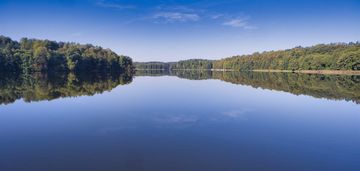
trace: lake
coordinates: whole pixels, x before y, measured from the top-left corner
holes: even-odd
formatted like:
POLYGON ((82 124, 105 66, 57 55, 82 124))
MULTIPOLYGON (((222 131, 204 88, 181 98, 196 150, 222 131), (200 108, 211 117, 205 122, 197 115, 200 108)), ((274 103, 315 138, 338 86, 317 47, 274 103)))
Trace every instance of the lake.
POLYGON ((134 171, 220 171, 237 171, 241 170, 252 171, 359 171, 360 164, 360 76, 295 74, 289 73, 217 72, 203 71, 140 71, 133 75, 100 75, 94 76, 86 75, 80 76, 72 74, 58 75, 42 75, 2 77, 0 84, 0 171, 6 171, 134 171))

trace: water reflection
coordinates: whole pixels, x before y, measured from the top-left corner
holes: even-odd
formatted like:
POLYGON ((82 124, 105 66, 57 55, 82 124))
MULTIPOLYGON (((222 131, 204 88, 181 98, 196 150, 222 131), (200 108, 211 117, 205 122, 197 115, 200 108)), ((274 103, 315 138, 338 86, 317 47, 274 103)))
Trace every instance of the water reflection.
MULTIPOLYGON (((324 98, 334 100, 341 100, 352 101, 360 105, 360 75, 325 75, 309 74, 287 73, 242 72, 223 72, 201 71, 192 71, 188 70, 176 71, 147 70, 149 71, 137 71, 135 76, 175 76, 186 79, 195 80, 217 79, 235 84, 251 86, 252 87, 287 92, 297 95, 307 95, 318 98, 324 98)), ((0 75, 0 104, 9 104, 23 98, 25 102, 30 102, 46 100, 51 100, 64 97, 89 96, 111 90, 119 85, 130 84, 134 75, 130 73, 116 74, 93 73, 89 74, 59 73, 39 73, 35 74, 27 75, 12 74, 0 75)))
POLYGON ((148 71, 137 71, 136 76, 155 76, 168 75, 193 80, 217 79, 235 84, 250 86, 256 88, 260 88, 288 92, 297 95, 307 95, 318 98, 324 98, 334 100, 341 100, 352 101, 360 105, 360 75, 330 75, 310 74, 288 73, 278 73, 256 72, 221 72, 185 70, 168 71, 154 70, 150 70, 148 71))
POLYGON ((92 74, 80 73, 76 74, 72 73, 36 73, 31 75, 15 74, 8 74, 0 76, 0 104, 9 104, 23 98, 25 102, 30 102, 47 100, 51 100, 63 97, 89 96, 111 90, 119 85, 129 84, 132 80, 132 75, 125 73, 121 74, 117 73, 108 74, 100 73, 90 73, 92 74))
MULTIPOLYGON (((295 96, 289 93, 256 89, 249 86, 239 86, 215 80, 195 81, 180 79, 174 76, 156 77, 135 77, 131 85, 115 87, 125 78, 124 84, 131 82, 131 75, 127 77, 121 76, 117 77, 99 75, 94 78, 92 74, 82 76, 58 74, 54 76, 40 75, 26 79, 22 77, 20 81, 6 84, 12 92, 16 92, 16 82, 20 93, 16 96, 20 98, 27 94, 27 101, 51 99, 59 97, 85 95, 112 89, 111 93, 105 93, 91 97, 69 98, 31 104, 20 102, 0 107, 0 171, 65 171, 76 171, 80 170, 93 171, 144 171, 193 170, 216 171, 220 170, 233 171, 243 170, 290 171, 330 171, 357 170, 360 166, 360 145, 359 105, 342 101, 321 100, 306 96, 295 96), (34 92, 43 92, 35 97, 34 92), (19 85, 29 85, 28 89, 19 85)), ((181 72, 182 76, 194 79, 209 79, 220 78, 224 80, 240 79, 234 83, 266 87, 260 76, 255 77, 256 73, 245 75, 234 73, 210 73, 188 72, 181 72), (228 78, 224 79, 225 74, 229 74, 228 78)), ((270 77, 265 73, 264 79, 276 83, 282 83, 280 79, 286 80, 280 74, 270 77)), ((277 90, 287 85, 276 85, 277 90)), ((332 86, 337 82, 325 81, 332 86)))

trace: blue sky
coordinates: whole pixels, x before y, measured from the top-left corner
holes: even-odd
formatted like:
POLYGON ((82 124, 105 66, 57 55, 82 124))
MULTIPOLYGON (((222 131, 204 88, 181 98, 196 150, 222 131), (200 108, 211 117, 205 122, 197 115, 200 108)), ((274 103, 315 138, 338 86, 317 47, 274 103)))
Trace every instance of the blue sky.
POLYGON ((360 0, 230 0, 226 1, 206 0, 64 0, 35 0, 31 1, 11 0, 0 0, 0 34, 10 37, 16 40, 25 37, 84 43, 90 43, 112 49, 119 54, 131 56, 135 61, 175 61, 183 59, 198 58, 216 59, 241 54, 248 54, 253 52, 291 48, 299 45, 307 46, 322 43, 360 41, 360 0))

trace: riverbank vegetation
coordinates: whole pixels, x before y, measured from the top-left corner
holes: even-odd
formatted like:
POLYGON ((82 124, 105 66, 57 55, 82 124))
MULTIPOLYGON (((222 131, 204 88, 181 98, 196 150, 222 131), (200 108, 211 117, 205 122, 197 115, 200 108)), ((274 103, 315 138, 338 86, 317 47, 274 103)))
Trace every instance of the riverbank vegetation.
POLYGON ((160 62, 134 62, 134 67, 138 70, 170 70, 170 66, 174 65, 172 63, 160 62))
MULTIPOLYGON (((235 56, 218 60, 209 60, 193 59, 170 63, 162 63, 163 65, 168 64, 170 69, 175 70, 190 69, 199 70, 223 70, 242 71, 265 70, 283 70, 290 71, 313 70, 345 70, 360 71, 360 42, 355 43, 344 43, 322 44, 309 47, 296 47, 291 49, 258 53, 254 53, 250 55, 235 56)), ((137 66, 145 65, 145 64, 151 67, 149 63, 141 63, 137 66)))
POLYGON ((34 39, 22 38, 19 42, 12 40, 8 37, 0 36, 0 72, 22 73, 63 71, 78 72, 123 72, 133 69, 132 59, 130 57, 118 55, 109 49, 104 49, 101 47, 88 44, 84 45, 75 43, 68 43, 34 39))
POLYGON ((255 53, 251 55, 236 56, 215 61, 212 68, 217 69, 248 70, 259 70, 263 69, 274 70, 360 70, 360 43, 337 43, 335 44, 329 44, 325 45, 323 44, 305 48, 301 47, 297 47, 292 49, 259 53, 255 53))
POLYGON ((344 43, 322 44, 309 47, 296 47, 291 49, 258 53, 254 53, 250 55, 235 56, 218 60, 194 59, 178 61, 179 62, 139 62, 133 63, 130 57, 118 55, 111 50, 89 44, 84 45, 75 43, 56 42, 54 41, 22 38, 19 42, 12 40, 8 37, 0 36, 0 72, 21 73, 65 71, 68 72, 83 72, 87 73, 92 72, 120 72, 131 71, 134 67, 138 70, 220 70, 243 71, 309 71, 307 72, 325 70, 332 71, 336 70, 345 71, 360 71, 360 43, 344 43))

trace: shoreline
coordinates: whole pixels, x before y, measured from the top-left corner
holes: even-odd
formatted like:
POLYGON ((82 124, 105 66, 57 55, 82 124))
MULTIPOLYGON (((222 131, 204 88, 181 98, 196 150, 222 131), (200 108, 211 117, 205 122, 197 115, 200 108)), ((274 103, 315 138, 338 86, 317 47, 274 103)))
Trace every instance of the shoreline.
MULTIPOLYGON (((315 74, 334 75, 360 75, 360 71, 350 70, 293 70, 280 70, 259 69, 255 70, 251 70, 250 72, 268 72, 287 73, 294 73, 311 74, 315 74)), ((225 72, 244 72, 242 71, 238 71, 230 69, 209 69, 211 70, 203 69, 173 69, 176 71, 206 71, 225 72)), ((141 71, 147 71, 145 70, 152 71, 150 70, 157 71, 165 71, 165 69, 136 69, 134 70, 141 71)))
POLYGON ((316 74, 333 75, 360 75, 360 71, 350 70, 293 70, 295 71, 289 70, 251 70, 254 72, 281 72, 294 73, 311 74, 316 74))
MULTIPOLYGON (((360 69, 359 71, 351 70, 281 70, 263 69, 257 69, 255 70, 248 70, 251 72, 268 72, 287 73, 293 73, 312 74, 316 74, 333 75, 360 75, 360 69)), ((243 72, 231 69, 210 69, 210 71, 214 71, 231 72, 243 72)), ((202 70, 200 69, 183 69, 186 70, 202 70)))

